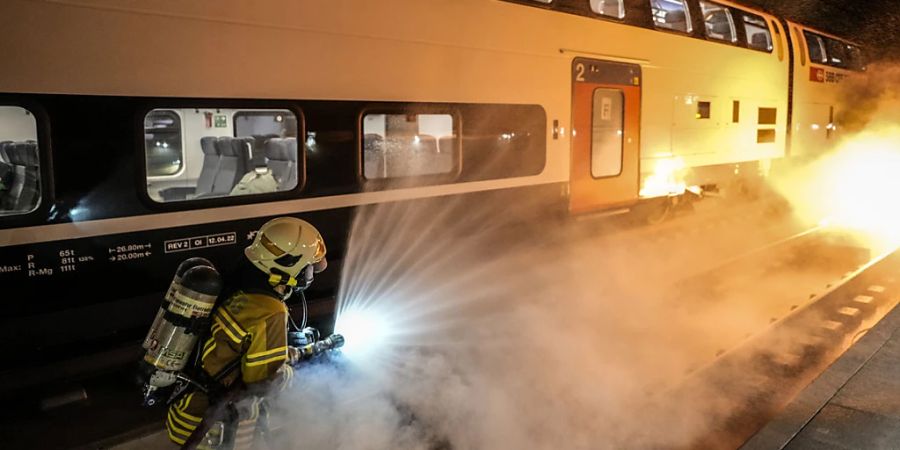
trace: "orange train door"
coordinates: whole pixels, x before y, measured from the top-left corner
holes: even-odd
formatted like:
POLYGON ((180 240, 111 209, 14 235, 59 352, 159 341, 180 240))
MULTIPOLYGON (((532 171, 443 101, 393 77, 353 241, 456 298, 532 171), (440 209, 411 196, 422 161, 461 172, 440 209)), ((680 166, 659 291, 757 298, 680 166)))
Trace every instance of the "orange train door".
POLYGON ((584 58, 576 58, 572 65, 573 93, 573 118, 569 209, 571 213, 584 213, 628 204, 637 200, 640 186, 639 149, 639 137, 641 94, 641 69, 639 65, 602 61, 584 58))

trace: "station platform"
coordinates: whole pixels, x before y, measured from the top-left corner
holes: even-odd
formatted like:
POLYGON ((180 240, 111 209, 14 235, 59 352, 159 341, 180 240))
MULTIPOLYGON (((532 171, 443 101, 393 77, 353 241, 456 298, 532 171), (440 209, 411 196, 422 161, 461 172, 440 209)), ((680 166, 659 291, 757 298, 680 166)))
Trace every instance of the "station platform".
POLYGON ((900 449, 900 306, 889 313, 798 395, 771 421, 740 448, 745 450, 800 449, 828 450, 833 449, 900 449))

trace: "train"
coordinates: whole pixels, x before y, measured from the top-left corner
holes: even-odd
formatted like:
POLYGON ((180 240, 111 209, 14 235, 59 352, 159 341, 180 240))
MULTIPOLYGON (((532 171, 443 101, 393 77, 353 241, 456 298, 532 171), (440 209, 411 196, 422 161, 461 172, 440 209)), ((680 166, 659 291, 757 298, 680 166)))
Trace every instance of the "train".
POLYGON ((140 358, 140 342, 179 261, 196 255, 219 263, 237 259, 260 225, 274 217, 291 214, 316 224, 328 242, 330 267, 308 292, 311 313, 324 321, 332 314, 354 209, 362 205, 449 197, 471 199, 511 194, 546 199, 547 212, 572 217, 609 214, 705 192, 763 176, 779 161, 816 156, 834 142, 841 133, 839 87, 848 78, 865 74, 866 62, 860 44, 731 1, 681 0, 301 0, 154 2, 111 0, 7 0, 0 7, 5 25, 0 54, 6 63, 0 75, 0 273, 6 307, 0 313, 0 339, 7 349, 0 363, 0 395, 122 367, 140 358))

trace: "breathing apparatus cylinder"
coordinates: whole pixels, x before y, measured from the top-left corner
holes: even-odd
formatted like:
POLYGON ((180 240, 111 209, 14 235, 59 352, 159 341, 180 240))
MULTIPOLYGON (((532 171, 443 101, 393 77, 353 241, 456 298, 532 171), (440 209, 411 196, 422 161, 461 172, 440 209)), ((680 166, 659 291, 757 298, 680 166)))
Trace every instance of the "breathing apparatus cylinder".
POLYGON ((161 324, 166 310, 174 297, 174 293, 180 286, 182 278, 187 271, 193 267, 202 266, 213 267, 213 264, 207 259, 200 257, 193 257, 184 261, 178 266, 174 277, 164 297, 160 307, 148 333, 143 342, 142 346, 144 350, 148 349, 152 342, 158 341, 156 335, 161 324))
POLYGON ((179 380, 179 373, 189 362, 200 334, 209 329, 209 319, 223 285, 220 275, 211 265, 198 265, 194 262, 178 276, 184 264, 180 266, 173 284, 170 297, 167 295, 159 322, 148 336, 147 351, 142 362, 145 373, 150 374, 144 385, 144 405, 151 406, 159 401, 160 391, 173 385, 179 380))

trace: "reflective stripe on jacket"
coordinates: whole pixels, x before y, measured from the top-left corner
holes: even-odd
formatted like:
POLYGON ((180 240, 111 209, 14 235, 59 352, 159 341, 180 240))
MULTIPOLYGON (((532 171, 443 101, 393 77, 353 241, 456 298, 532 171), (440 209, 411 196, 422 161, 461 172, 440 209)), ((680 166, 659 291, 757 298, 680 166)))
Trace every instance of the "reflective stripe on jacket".
MULTIPOLYGON (((225 376, 220 382, 226 387, 232 385, 239 377, 249 389, 270 387, 266 381, 285 383, 290 377, 292 370, 281 370, 288 358, 287 343, 287 329, 288 311, 286 305, 278 299, 264 294, 237 292, 214 311, 210 337, 203 343, 201 363, 203 368, 210 376, 215 377, 235 360, 240 359, 239 369, 225 376)), ((201 392, 193 392, 184 396, 177 402, 170 406, 166 424, 170 440, 181 445, 196 429, 209 406, 209 399, 201 392)))

